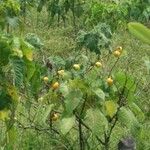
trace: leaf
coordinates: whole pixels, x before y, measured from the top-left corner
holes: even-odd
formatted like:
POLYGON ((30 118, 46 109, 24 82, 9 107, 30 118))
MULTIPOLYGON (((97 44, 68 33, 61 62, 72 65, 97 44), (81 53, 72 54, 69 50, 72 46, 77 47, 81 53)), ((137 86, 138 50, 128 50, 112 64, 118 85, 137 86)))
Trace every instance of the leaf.
POLYGON ((19 87, 23 84, 24 70, 24 62, 20 57, 16 56, 12 56, 10 59, 11 69, 12 67, 13 76, 15 83, 16 86, 19 87))
POLYGON ((32 47, 29 43, 22 40, 21 41, 21 49, 23 53, 24 56, 30 61, 34 60, 33 59, 33 45, 32 47))
POLYGON ((129 32, 142 41, 148 44, 150 44, 150 29, 149 29, 145 26, 140 23, 132 22, 128 24, 128 26, 129 32))
POLYGON ((106 101, 105 104, 107 115, 109 115, 111 118, 116 114, 117 110, 117 104, 113 101, 106 101))
POLYGON ((11 104, 12 104, 12 97, 7 93, 5 89, 4 88, 2 92, 0 89, 0 111, 5 109, 9 109, 11 104))
POLYGON ((69 89, 67 85, 67 84, 64 83, 60 85, 60 91, 65 98, 69 93, 69 89))
POLYGON ((52 104, 45 106, 44 107, 41 103, 41 106, 40 104, 36 110, 35 123, 39 125, 43 125, 42 126, 46 124, 46 120, 53 107, 53 104, 52 104))
POLYGON ((10 97, 11 95, 12 100, 15 102, 17 102, 19 97, 18 94, 17 88, 16 87, 12 85, 8 85, 7 88, 7 92, 10 97))
POLYGON ((45 123, 47 118, 51 111, 54 105, 52 103, 51 105, 47 105, 42 115, 42 122, 45 123))
POLYGON ((115 75, 115 79, 118 84, 122 87, 124 87, 124 84, 126 88, 132 90, 130 91, 134 91, 136 87, 136 85, 133 77, 129 75, 124 74, 126 73, 121 72, 117 72, 115 75))
POLYGON ((14 28, 17 26, 18 26, 19 22, 19 21, 18 17, 12 17, 14 18, 10 17, 6 17, 6 20, 9 25, 14 28))
POLYGON ((15 127, 14 126, 12 127, 8 130, 8 139, 9 143, 8 144, 10 149, 13 149, 14 146, 15 148, 16 143, 18 136, 17 138, 18 134, 17 136, 17 131, 15 127), (11 147, 12 148, 10 148, 10 147, 11 147))
POLYGON ((42 11, 42 9, 46 2, 46 0, 40 0, 37 8, 37 11, 40 12, 42 11))
POLYGON ((9 112, 10 111, 6 110, 1 111, 0 109, 0 120, 1 120, 5 121, 3 120, 8 119, 9 113, 9 112))
POLYGON ((67 114, 67 115, 71 115, 74 109, 78 106, 82 99, 83 94, 82 93, 80 90, 72 90, 74 91, 70 91, 69 93, 65 98, 65 110, 67 114))
POLYGON ((40 49, 43 45, 43 44, 40 39, 37 35, 32 33, 28 33, 25 38, 25 42, 26 41, 33 46, 38 49, 40 49))
POLYGON ((99 110, 95 108, 96 109, 91 109, 93 108, 89 109, 88 109, 86 113, 85 119, 85 123, 89 126, 93 133, 94 134, 99 136, 99 138, 102 134, 103 136, 104 131, 106 131, 108 127, 108 123, 106 118, 103 113, 99 110))
POLYGON ((63 135, 67 134, 75 124, 75 116, 73 116, 66 118, 62 118, 62 120, 60 122, 60 129, 63 135))
POLYGON ((92 52, 95 52, 96 54, 100 54, 100 50, 98 46, 99 38, 98 34, 96 33, 87 33, 84 38, 84 44, 86 47, 87 48, 92 52))
POLYGON ((94 92, 101 100, 105 100, 105 93, 100 89, 95 90, 94 92))
POLYGON ((132 102, 129 107, 130 107, 130 108, 135 115, 140 119, 140 121, 144 120, 145 117, 144 114, 138 105, 133 102, 132 102))
POLYGON ((148 57, 144 57, 143 60, 147 69, 148 75, 150 72, 150 61, 148 57))
POLYGON ((29 59, 24 59, 26 67, 26 76, 28 81, 32 78, 36 70, 36 67, 34 62, 27 60, 29 59))
POLYGON ((12 49, 13 47, 14 55, 20 56, 18 57, 22 58, 23 57, 23 53, 20 48, 20 39, 18 37, 14 37, 13 40, 12 49))
POLYGON ((30 79, 31 88, 32 94, 36 96, 37 94, 38 96, 39 92, 41 86, 41 82, 40 77, 41 77, 40 66, 36 65, 35 68, 35 69, 34 73, 30 79))
POLYGON ((5 41, 0 39, 0 67, 3 66, 7 65, 9 61, 9 57, 11 53, 11 50, 6 40, 5 41))
POLYGON ((74 90, 74 89, 78 89, 77 88, 81 91, 83 92, 81 93, 87 93, 88 87, 89 87, 88 84, 82 79, 76 78, 72 80, 69 80, 69 87, 74 90))
POLYGON ((118 114, 118 118, 121 123, 127 127, 131 129, 132 127, 138 124, 137 118, 135 116, 131 110, 127 108, 123 107, 122 107, 119 112, 118 114))

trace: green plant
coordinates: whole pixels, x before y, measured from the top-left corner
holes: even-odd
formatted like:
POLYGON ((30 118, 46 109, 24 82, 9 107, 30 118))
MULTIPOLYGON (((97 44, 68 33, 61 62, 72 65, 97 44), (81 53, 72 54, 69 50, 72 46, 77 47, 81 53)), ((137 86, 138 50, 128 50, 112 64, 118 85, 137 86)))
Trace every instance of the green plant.
POLYGON ((37 10, 37 11, 41 12, 43 7, 45 6, 43 5, 47 5, 48 6, 47 9, 49 15, 48 16, 48 20, 49 26, 53 23, 54 17, 57 16, 57 21, 59 26, 60 20, 62 18, 64 25, 65 26, 66 26, 67 14, 69 17, 69 10, 72 14, 72 17, 73 25, 76 26, 76 17, 80 17, 82 15, 83 11, 82 4, 83 4, 85 3, 79 0, 54 0, 48 1, 44 0, 46 1, 41 0, 39 3, 37 10))
MULTIPOLYGON (((63 71, 69 75, 67 76, 58 76, 56 68, 53 68, 53 70, 49 75, 49 80, 46 84, 47 89, 38 101, 41 103, 34 112, 36 116, 31 123, 36 126, 40 126, 46 130, 50 130, 64 140, 69 142, 68 148, 73 146, 75 141, 78 149, 84 150, 88 147, 93 150, 94 144, 98 145, 94 148, 102 147, 107 150, 110 148, 110 144, 112 135, 114 131, 115 127, 121 128, 127 128, 132 136, 136 136, 136 133, 141 131, 141 126, 140 122, 144 121, 144 115, 142 111, 135 102, 136 98, 135 94, 137 82, 127 69, 123 72, 122 70, 116 72, 117 64, 119 60, 121 61, 122 57, 116 58, 112 55, 108 53, 108 56, 104 59, 108 61, 114 58, 114 63, 110 66, 105 66, 106 62, 103 60, 100 61, 105 65, 101 67, 103 68, 96 67, 94 63, 88 58, 85 64, 81 63, 80 70, 76 71, 73 66, 65 69, 64 65, 63 71), (52 115, 58 113, 59 114, 59 119, 57 115, 53 120, 52 115), (94 138, 94 142, 91 142, 92 138, 94 138), (41 107, 45 104, 44 108, 41 107), (91 133, 92 136, 88 137, 91 133), (138 121, 139 117, 141 119, 138 121), (43 118, 42 120, 39 118, 43 118)), ((81 57, 75 60, 77 62, 82 62, 81 57)), ((58 64, 57 60, 53 60, 52 63, 56 63, 58 64)), ((95 62, 99 61, 95 59, 95 62)))
POLYGON ((109 48, 110 52, 111 50, 110 46, 111 42, 111 39, 112 35, 110 27, 104 23, 100 23, 96 26, 90 31, 89 32, 79 31, 78 35, 76 41, 77 39, 77 47, 79 47, 79 49, 85 48, 86 49, 90 50, 91 52, 95 52, 97 54, 101 54, 101 50, 104 48, 109 48))
MULTIPOLYGON (((30 31, 29 35, 23 32, 21 37, 14 36, 18 34, 18 29, 8 34, 2 31, 0 34, 0 127, 0 148, 5 149, 62 149, 79 149, 83 150, 88 149, 99 149, 103 150, 116 149, 119 140, 127 136, 132 137, 136 140, 137 145, 137 149, 149 149, 149 99, 149 73, 150 69, 148 45, 142 44, 127 34, 125 30, 112 34, 120 23, 120 19, 123 24, 129 19, 126 13, 127 5, 122 5, 120 2, 108 0, 99 5, 99 0, 74 1, 77 9, 79 4, 83 7, 84 12, 80 18, 78 24, 84 29, 76 36, 72 33, 74 25, 68 33, 68 28, 49 28, 51 29, 44 28, 46 20, 45 16, 47 4, 54 2, 59 11, 55 10, 54 19, 58 16, 77 20, 77 13, 73 19, 73 13, 70 5, 68 11, 64 15, 64 9, 62 6, 66 1, 61 0, 57 1, 39 1, 28 0, 24 1, 20 1, 21 10, 14 16, 23 19, 19 16, 23 14, 30 23, 30 17, 34 20, 32 26, 25 25, 26 31, 30 31), (99 23, 95 18, 101 19, 99 9, 105 12, 102 17, 107 17, 103 21, 104 23, 99 23), (39 22, 41 26, 34 26, 35 15, 39 15, 39 22), (90 5, 95 12, 93 18, 88 18, 90 13, 89 11, 90 5), (41 12, 43 6, 43 11, 40 15, 37 12, 37 5, 41 12), (38 36, 41 36, 45 44, 45 48, 38 36), (59 57, 54 51, 59 48, 59 57), (140 61, 141 56, 145 55, 144 49, 147 55, 140 61), (31 13, 28 17, 30 5, 32 8, 31 13), (86 18, 88 22, 82 22, 86 18), (89 19, 94 19, 91 23, 89 19), (25 38, 23 38, 23 34, 26 34, 25 38), (123 14, 122 18, 118 16, 123 14), (117 21, 114 17, 119 18, 117 21), (106 24, 110 23, 111 27, 106 24), (112 16, 112 20, 108 17, 112 16), (26 10, 24 11, 24 5, 26 10), (98 7, 105 6, 103 8, 98 7)), ((132 34, 149 45, 149 30, 140 24, 134 23, 130 23, 129 28, 132 34)), ((8 1, 0 1, 0 7, 6 5, 8 1)), ((1 7, 3 11, 8 7, 1 7)), ((4 22, 6 28, 8 22, 4 22)), ((74 2, 68 0, 69 4, 74 2)), ((52 7, 49 13, 51 16, 52 7)), ((10 4, 16 2, 12 0, 10 4)))
POLYGON ((7 32, 11 31, 10 30, 10 26, 12 27, 16 27, 17 24, 18 26, 19 21, 18 17, 20 10, 20 6, 18 2, 16 1, 10 0, 2 1, 4 0, 0 1, 0 29, 2 29, 2 30, 6 28, 7 26, 7 32))

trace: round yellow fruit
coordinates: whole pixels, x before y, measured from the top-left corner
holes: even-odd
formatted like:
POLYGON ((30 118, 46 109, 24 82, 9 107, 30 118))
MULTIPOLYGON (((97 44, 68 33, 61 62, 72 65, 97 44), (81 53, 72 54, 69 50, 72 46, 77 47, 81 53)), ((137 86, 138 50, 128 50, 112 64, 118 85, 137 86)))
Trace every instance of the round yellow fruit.
POLYGON ((121 51, 120 53, 117 49, 116 51, 113 52, 115 53, 113 53, 115 57, 120 57, 121 53, 121 51))
POLYGON ((57 82, 55 82, 52 86, 53 89, 55 90, 59 88, 59 83, 57 82))
POLYGON ((122 53, 123 49, 120 45, 119 47, 118 45, 117 50, 118 51, 121 53, 122 53))
POLYGON ((110 76, 108 79, 107 77, 107 83, 110 87, 113 83, 113 80, 110 76))
POLYGON ((44 82, 46 82, 47 83, 49 79, 47 78, 49 77, 45 77, 43 78, 44 82))
POLYGON ((117 49, 119 52, 122 52, 122 47, 120 46, 118 46, 117 49))
POLYGON ((102 67, 102 63, 100 62, 96 62, 95 65, 97 67, 102 67))
POLYGON ((59 73, 57 74, 63 76, 64 74, 64 70, 60 70, 56 73, 59 73))
POLYGON ((73 67, 75 70, 80 70, 80 64, 74 64, 73 67))
POLYGON ((58 113, 54 113, 52 117, 52 121, 57 121, 59 117, 58 113))

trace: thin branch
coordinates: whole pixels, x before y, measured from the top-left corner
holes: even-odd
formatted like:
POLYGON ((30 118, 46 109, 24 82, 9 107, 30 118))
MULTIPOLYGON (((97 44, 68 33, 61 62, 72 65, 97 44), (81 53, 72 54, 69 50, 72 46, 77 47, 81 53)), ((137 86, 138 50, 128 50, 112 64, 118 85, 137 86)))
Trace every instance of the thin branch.
POLYGON ((114 64, 110 70, 108 76, 109 78, 113 70, 118 62, 120 58, 118 57, 114 64))
MULTIPOLYGON (((87 127, 89 126, 85 124, 82 120, 81 118, 81 123, 85 128, 91 132, 92 132, 91 128, 89 127, 87 127)), ((96 139, 103 145, 106 144, 96 135, 95 134, 96 139)), ((79 117, 76 113, 75 115, 77 119, 78 118, 79 120, 79 117)))

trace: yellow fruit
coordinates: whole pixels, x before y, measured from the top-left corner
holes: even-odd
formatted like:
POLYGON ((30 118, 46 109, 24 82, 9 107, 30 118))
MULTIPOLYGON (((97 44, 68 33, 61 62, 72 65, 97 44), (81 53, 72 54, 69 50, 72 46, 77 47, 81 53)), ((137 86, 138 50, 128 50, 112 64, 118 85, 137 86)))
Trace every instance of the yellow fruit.
POLYGON ((74 64, 73 67, 75 70, 80 70, 80 65, 78 64, 74 64))
POLYGON ((113 80, 110 76, 108 79, 107 77, 107 83, 110 87, 113 83, 113 80))
POLYGON ((55 82, 52 86, 53 89, 55 90, 59 88, 59 83, 57 82, 55 82))
POLYGON ((113 52, 115 53, 113 53, 115 57, 120 57, 121 53, 121 51, 120 53, 117 49, 116 51, 113 52))
POLYGON ((58 113, 54 113, 52 117, 52 121, 57 121, 59 117, 58 113))
POLYGON ((44 82, 46 82, 47 83, 49 79, 47 78, 49 77, 45 77, 43 78, 44 82))
POLYGON ((64 74, 64 70, 60 70, 56 73, 59 73, 57 74, 63 76, 64 74))
POLYGON ((96 62, 95 65, 97 67, 102 67, 102 63, 100 62, 96 62))
POLYGON ((122 53, 123 49, 120 45, 119 47, 118 45, 117 50, 118 51, 121 53, 122 53))

